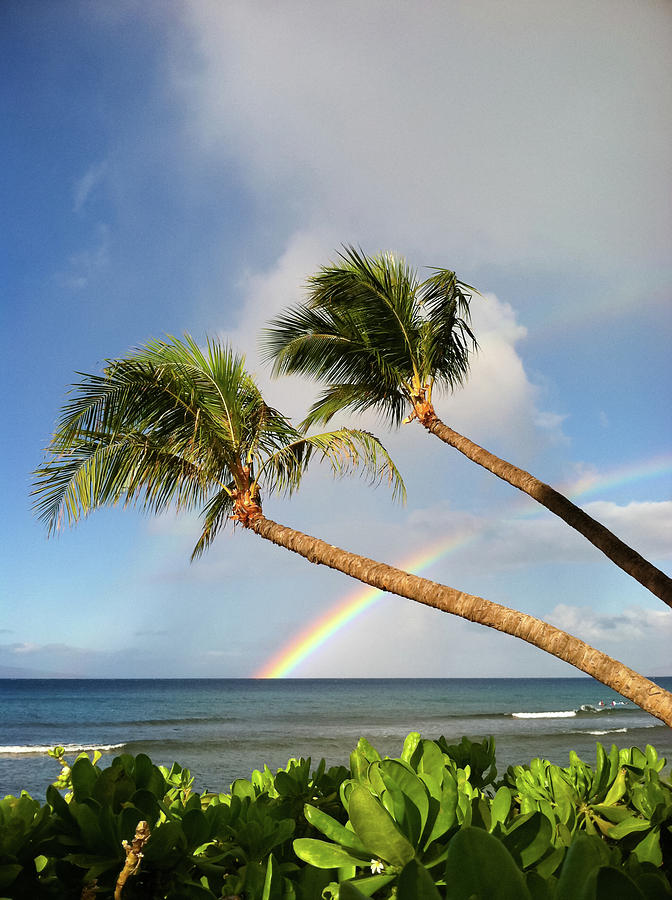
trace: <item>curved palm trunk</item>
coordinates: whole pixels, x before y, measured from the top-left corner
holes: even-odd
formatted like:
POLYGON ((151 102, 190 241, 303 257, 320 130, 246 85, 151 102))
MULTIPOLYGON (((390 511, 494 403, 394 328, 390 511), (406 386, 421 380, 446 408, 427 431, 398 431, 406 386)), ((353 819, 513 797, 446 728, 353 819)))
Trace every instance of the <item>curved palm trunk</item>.
POLYGON ((261 537, 298 554, 312 562, 333 568, 371 586, 496 629, 519 638, 571 664, 631 700, 643 709, 672 727, 672 694, 623 664, 563 631, 536 618, 473 595, 462 592, 344 550, 268 519, 260 512, 245 525, 261 537))
POLYGON ((672 608, 672 579, 618 538, 614 534, 553 488, 539 480, 529 473, 499 458, 446 425, 437 417, 430 403, 424 403, 420 409, 416 406, 416 417, 426 429, 470 459, 536 500, 580 533, 617 565, 672 608))

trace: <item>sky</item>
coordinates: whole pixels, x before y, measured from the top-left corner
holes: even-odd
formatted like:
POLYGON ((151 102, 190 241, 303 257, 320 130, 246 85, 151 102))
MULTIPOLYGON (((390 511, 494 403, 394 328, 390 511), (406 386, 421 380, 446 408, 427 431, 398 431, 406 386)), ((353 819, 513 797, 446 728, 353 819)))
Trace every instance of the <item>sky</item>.
MULTIPOLYGON (((423 273, 431 266, 448 268, 480 291, 470 305, 479 346, 467 387, 435 401, 441 419, 487 448, 559 488, 662 569, 672 571, 671 265, 672 7, 661 0, 447 0, 443 3, 210 0, 4 0, 0 7, 0 202, 2 209, 2 464, 0 676, 163 677, 250 677, 268 673, 295 645, 363 594, 361 584, 317 566, 230 526, 200 561, 188 563, 198 532, 197 515, 146 517, 134 509, 103 510, 51 539, 31 512, 30 486, 71 383, 153 337, 189 334, 225 338, 243 353, 270 403, 300 420, 318 388, 294 378, 273 380, 258 356, 258 335, 266 322, 302 297, 305 280, 347 244, 398 254, 423 273)), ((335 422, 369 427, 383 440, 407 481, 407 505, 355 478, 338 481, 317 467, 294 498, 268 498, 264 508, 269 518, 391 565, 424 560, 421 575, 543 618, 650 676, 672 674, 672 611, 550 513, 412 424, 392 433, 372 415, 335 422)), ((575 675, 577 670, 518 640, 387 594, 363 606, 282 674, 297 677, 474 677, 575 675)))

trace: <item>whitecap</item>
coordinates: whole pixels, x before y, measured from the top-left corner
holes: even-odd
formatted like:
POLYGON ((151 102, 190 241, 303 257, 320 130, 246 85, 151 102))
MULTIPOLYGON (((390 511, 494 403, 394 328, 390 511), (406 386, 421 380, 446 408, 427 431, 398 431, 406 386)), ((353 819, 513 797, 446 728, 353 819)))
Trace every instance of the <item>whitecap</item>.
POLYGON ((87 745, 73 744, 57 745, 53 744, 47 745, 0 745, 0 755, 24 755, 41 754, 45 755, 56 746, 62 746, 66 754, 79 753, 81 752, 98 750, 102 752, 119 749, 123 747, 124 743, 117 743, 115 744, 99 745, 85 744, 87 745))
POLYGON ((601 736, 609 734, 618 733, 624 733, 629 730, 625 727, 620 728, 603 730, 593 730, 582 732, 583 733, 597 736, 601 736))
POLYGON ((524 719, 551 718, 568 718, 576 716, 576 710, 571 710, 569 711, 532 712, 531 713, 523 712, 512 713, 512 717, 524 719))

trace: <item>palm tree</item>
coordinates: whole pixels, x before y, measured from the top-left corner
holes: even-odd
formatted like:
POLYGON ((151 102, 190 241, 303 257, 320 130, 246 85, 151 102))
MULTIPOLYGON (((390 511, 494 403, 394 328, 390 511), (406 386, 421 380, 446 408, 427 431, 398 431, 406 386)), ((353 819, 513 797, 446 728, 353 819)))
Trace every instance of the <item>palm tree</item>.
POLYGON ((499 477, 530 496, 573 527, 627 573, 672 607, 672 579, 556 490, 525 471, 501 459, 445 424, 436 414, 432 400, 435 385, 452 390, 464 383, 469 371, 470 353, 476 349, 476 341, 469 324, 469 302, 475 289, 459 281, 453 272, 440 268, 424 281, 402 260, 390 254, 370 258, 352 247, 345 247, 337 262, 323 267, 309 280, 307 299, 274 319, 264 333, 263 346, 276 374, 304 374, 328 385, 312 406, 303 425, 327 422, 345 407, 358 412, 374 408, 393 425, 417 420, 426 430, 499 477))
POLYGON ((298 431, 277 411, 267 406, 239 356, 213 340, 203 352, 189 336, 184 340, 152 341, 129 356, 109 362, 101 375, 87 375, 74 387, 35 480, 35 511, 52 531, 100 507, 125 501, 157 514, 171 507, 201 510, 203 526, 191 558, 199 556, 209 546, 228 519, 317 564, 330 566, 367 584, 514 635, 580 668, 672 726, 672 696, 649 680, 583 642, 535 618, 349 552, 268 519, 263 514, 261 492, 292 492, 297 488, 308 463, 315 454, 330 462, 337 475, 358 466, 374 480, 389 479, 396 494, 403 496, 403 482, 381 443, 367 432, 345 429, 308 437, 298 431))

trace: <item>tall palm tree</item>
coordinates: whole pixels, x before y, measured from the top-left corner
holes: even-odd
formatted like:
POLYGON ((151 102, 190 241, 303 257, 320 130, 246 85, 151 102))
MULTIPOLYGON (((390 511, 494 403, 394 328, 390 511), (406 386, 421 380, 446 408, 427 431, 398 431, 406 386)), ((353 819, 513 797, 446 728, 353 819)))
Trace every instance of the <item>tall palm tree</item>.
POLYGON ((390 254, 371 258, 352 247, 345 247, 337 262, 323 267, 309 280, 306 300, 274 319, 264 333, 263 348, 276 374, 304 374, 328 385, 312 406, 304 424, 325 423, 346 407, 359 412, 374 408, 393 425, 417 420, 426 430, 499 477, 530 496, 573 527, 627 573, 672 607, 672 579, 555 489, 525 471, 501 459, 445 424, 437 415, 433 403, 434 386, 455 389, 467 379, 471 352, 477 347, 469 322, 469 303, 474 289, 458 280, 452 271, 440 269, 424 281, 402 260, 390 254))
POLYGON ((170 507, 201 510, 203 527, 191 558, 201 555, 229 518, 261 537, 317 563, 339 570, 367 584, 512 634, 578 667, 672 726, 672 695, 639 674, 566 633, 532 617, 348 552, 264 517, 261 492, 295 491, 310 459, 316 454, 330 462, 337 474, 359 466, 373 479, 389 478, 396 493, 403 496, 403 483, 393 463, 377 439, 365 432, 346 429, 308 437, 299 432, 279 412, 267 406, 239 356, 213 340, 203 352, 189 336, 184 340, 153 341, 127 357, 109 362, 102 375, 86 375, 74 388, 35 480, 35 510, 52 532, 66 520, 71 524, 94 509, 123 501, 137 504, 149 512, 159 513, 170 507))

